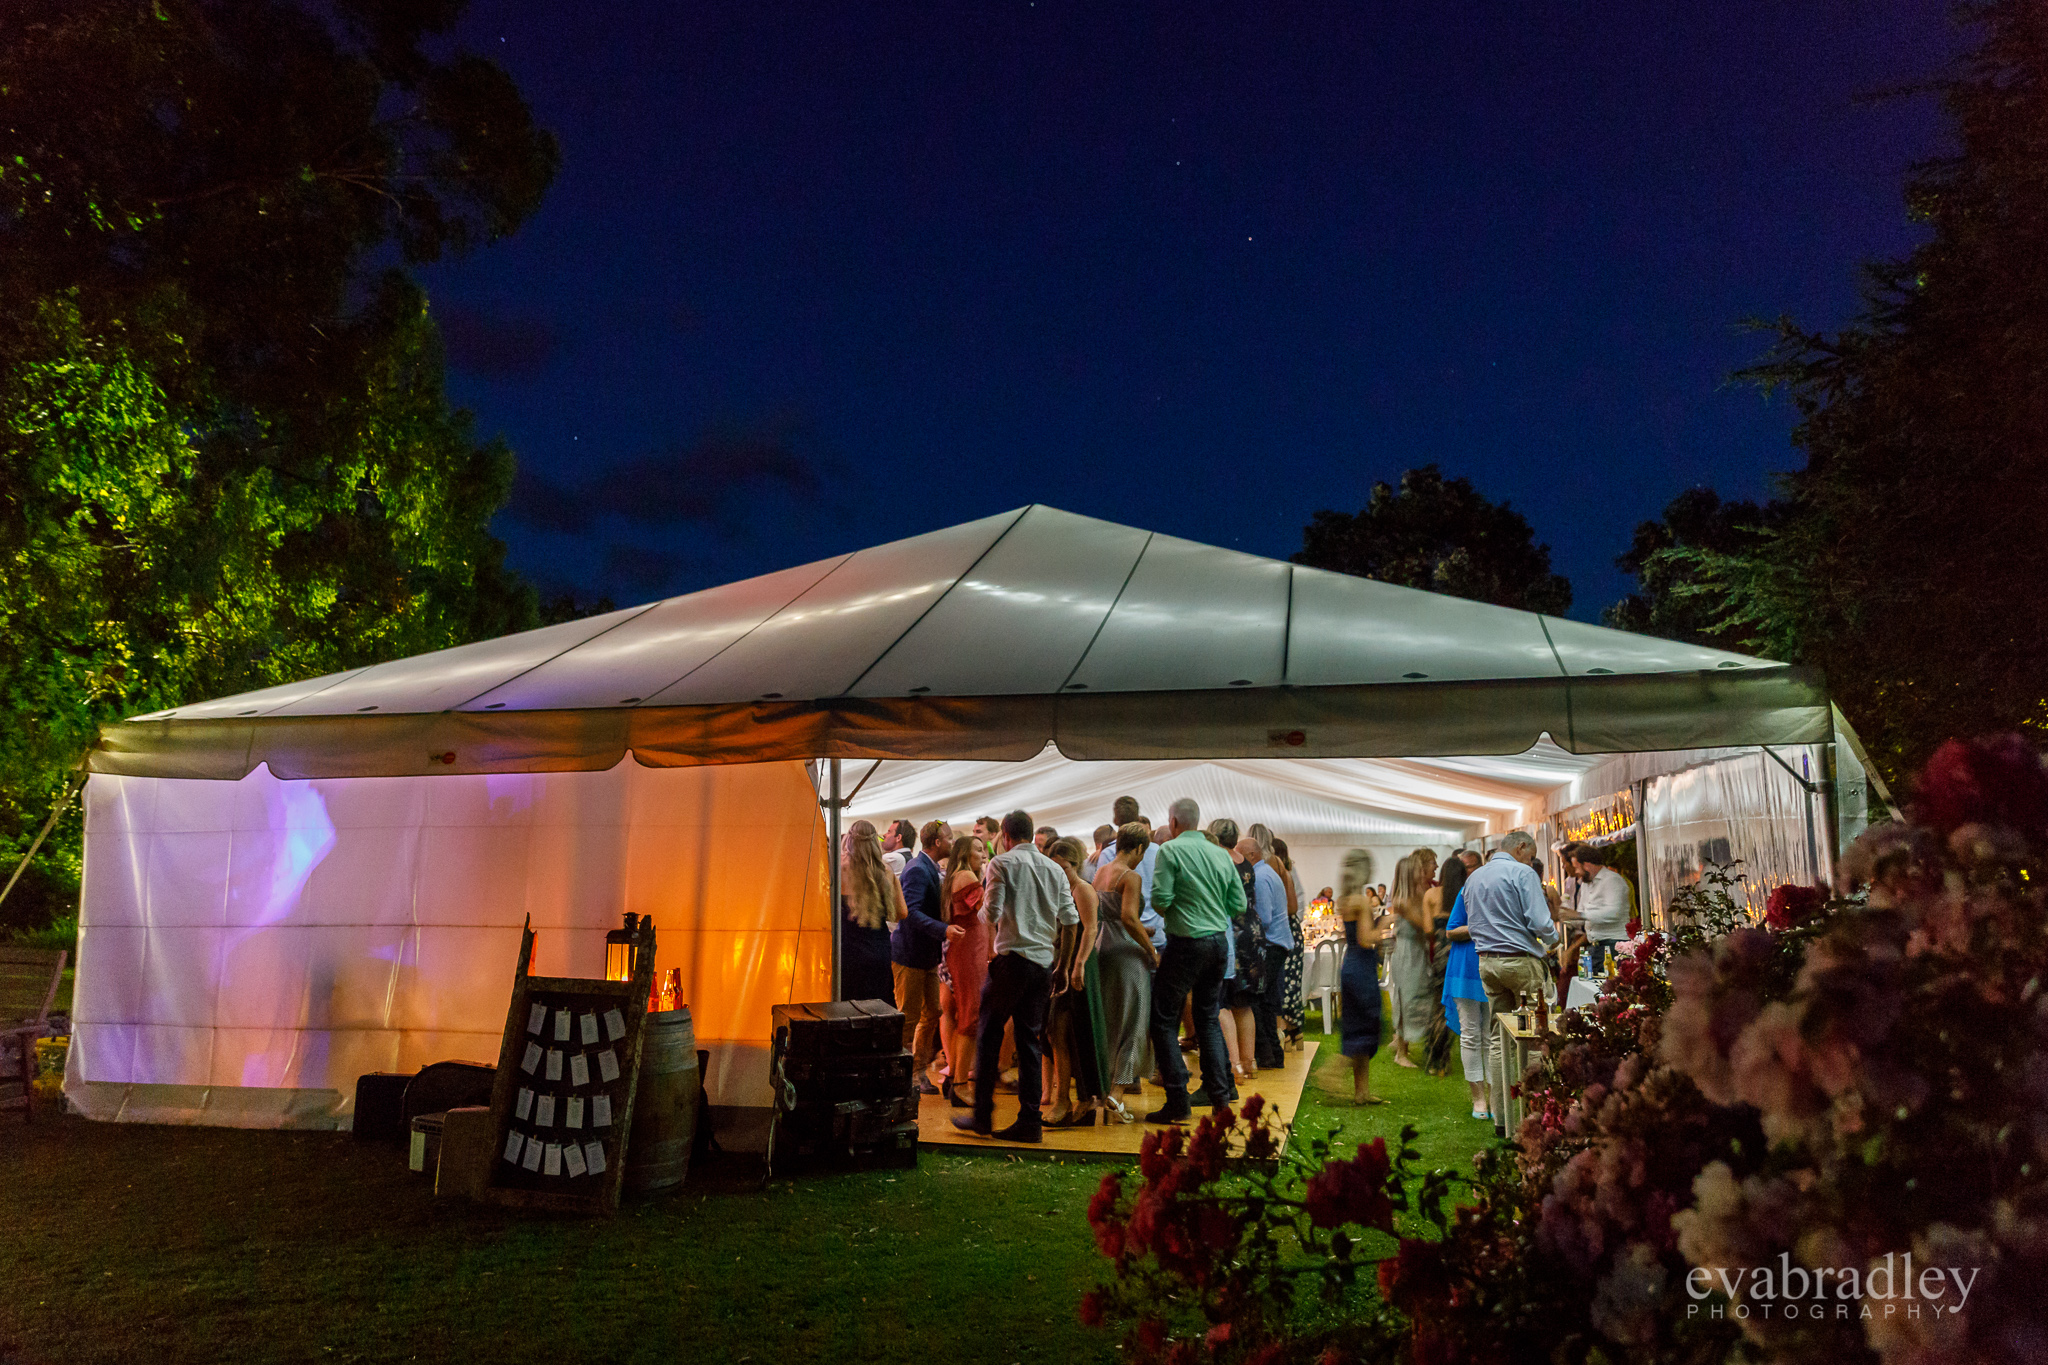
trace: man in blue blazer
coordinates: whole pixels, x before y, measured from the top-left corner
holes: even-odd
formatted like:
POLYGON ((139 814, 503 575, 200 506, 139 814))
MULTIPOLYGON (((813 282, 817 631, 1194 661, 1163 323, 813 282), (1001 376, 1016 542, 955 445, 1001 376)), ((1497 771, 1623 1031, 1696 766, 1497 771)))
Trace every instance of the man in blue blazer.
POLYGON ((919 833, 920 852, 907 863, 900 877, 907 913, 891 932, 891 955, 896 1001, 904 1016, 904 1046, 912 1051, 919 1094, 940 1093, 927 1074, 940 1044, 940 998, 938 970, 948 936, 959 931, 951 930, 946 912, 941 866, 951 854, 951 829, 941 821, 928 822, 919 833))

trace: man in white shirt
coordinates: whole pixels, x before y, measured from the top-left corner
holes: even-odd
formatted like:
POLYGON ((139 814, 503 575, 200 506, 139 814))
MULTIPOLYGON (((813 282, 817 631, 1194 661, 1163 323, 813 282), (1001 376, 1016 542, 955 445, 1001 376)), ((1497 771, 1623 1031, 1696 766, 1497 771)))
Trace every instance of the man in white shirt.
POLYGON ((908 820, 898 819, 889 822, 882 837, 883 860, 891 875, 900 878, 908 864, 917 852, 917 832, 908 820))
POLYGON ((1578 909, 1589 944, 1592 971, 1598 976, 1610 971, 1614 953, 1627 934, 1627 925, 1635 912, 1634 893, 1626 878, 1605 864, 1604 851, 1581 844, 1578 855, 1579 886, 1578 909))
POLYGON ((1033 846, 1034 827, 1028 812, 1014 811, 1003 818, 998 855, 988 864, 988 891, 979 915, 994 928, 993 956, 981 1002, 973 1113, 953 1118, 956 1128, 1006 1141, 1036 1143, 1042 1140, 1043 1033, 1051 998, 1051 976, 1060 927, 1081 921, 1064 869, 1033 846), (992 1131, 994 1094, 1005 1024, 1013 1022, 1018 1075, 1019 1118, 1002 1131, 992 1131))

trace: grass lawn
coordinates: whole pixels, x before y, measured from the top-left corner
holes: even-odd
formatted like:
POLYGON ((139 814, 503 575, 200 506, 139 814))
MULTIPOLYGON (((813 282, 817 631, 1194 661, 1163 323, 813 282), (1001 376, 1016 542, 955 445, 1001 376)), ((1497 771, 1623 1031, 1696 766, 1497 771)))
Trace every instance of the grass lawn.
MULTIPOLYGON (((0 1363, 473 1360, 498 1365, 633 1361, 1062 1362, 1115 1360, 1114 1340, 1078 1325, 1074 1304, 1107 1267, 1093 1250, 1084 1209, 1106 1166, 925 1153, 916 1171, 803 1176, 760 1190, 756 1159, 734 1155, 693 1170, 685 1193, 598 1221, 547 1218, 432 1200, 428 1180, 406 1172, 401 1153, 338 1134, 143 1127, 45 1119, 29 1130, 7 1115, 0 1137, 0 1363)), ((1470 1117, 1464 1082, 1394 1067, 1384 1050, 1374 1064, 1374 1086, 1394 1102, 1366 1110, 1327 1101, 1312 1085, 1297 1131, 1340 1127, 1347 1142, 1419 1126, 1425 1162, 1464 1169, 1490 1131, 1470 1117)))

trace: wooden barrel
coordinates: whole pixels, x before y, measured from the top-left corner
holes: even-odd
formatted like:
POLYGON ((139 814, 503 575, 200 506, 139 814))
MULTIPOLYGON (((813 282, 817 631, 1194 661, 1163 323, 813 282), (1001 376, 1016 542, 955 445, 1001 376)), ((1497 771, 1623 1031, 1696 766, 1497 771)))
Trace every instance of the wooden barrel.
POLYGON ((647 1013, 643 1027, 640 1067, 622 1182, 627 1193, 648 1194, 680 1187, 686 1176, 695 1134, 700 1072, 690 1011, 686 1008, 647 1013))

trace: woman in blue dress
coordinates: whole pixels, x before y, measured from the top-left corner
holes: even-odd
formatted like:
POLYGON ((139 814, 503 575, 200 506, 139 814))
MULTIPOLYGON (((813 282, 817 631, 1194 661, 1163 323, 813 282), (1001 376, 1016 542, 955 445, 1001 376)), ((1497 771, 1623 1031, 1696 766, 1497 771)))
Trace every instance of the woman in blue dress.
MULTIPOLYGON (((1463 1073, 1471 1093, 1474 1119, 1491 1118, 1487 1074, 1487 1031, 1490 1025, 1490 1006, 1479 976, 1477 951, 1471 940, 1466 909, 1460 894, 1455 901, 1447 929, 1449 949, 1446 955, 1442 997, 1446 1023, 1454 1022, 1459 1037, 1463 1073)), ((1455 857, 1447 868, 1459 862, 1455 857)))
POLYGON ((1369 903, 1366 894, 1373 871, 1373 859, 1366 849, 1351 849, 1343 859, 1337 908, 1343 922, 1347 948, 1341 965, 1341 1053, 1351 1061, 1354 1103, 1364 1105, 1387 1102, 1370 1091, 1369 1064, 1381 1044, 1381 1009, 1378 944, 1388 936, 1387 917, 1369 903))

